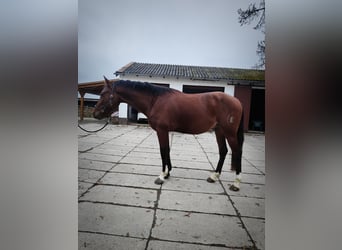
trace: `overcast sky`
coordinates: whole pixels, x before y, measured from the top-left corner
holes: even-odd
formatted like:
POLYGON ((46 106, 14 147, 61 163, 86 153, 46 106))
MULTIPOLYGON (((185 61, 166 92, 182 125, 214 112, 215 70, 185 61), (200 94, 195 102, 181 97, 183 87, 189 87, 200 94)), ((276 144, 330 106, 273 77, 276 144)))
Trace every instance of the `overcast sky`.
POLYGON ((239 8, 246 9, 250 3, 256 1, 240 0, 111 0, 81 0, 78 2, 79 8, 78 17, 79 21, 78 44, 78 77, 79 83, 104 79, 103 74, 112 79, 115 71, 132 61, 146 63, 154 63, 241 68, 252 68, 259 61, 256 52, 257 42, 264 39, 264 35, 261 31, 253 29, 253 22, 251 25, 239 26, 237 12, 239 8))

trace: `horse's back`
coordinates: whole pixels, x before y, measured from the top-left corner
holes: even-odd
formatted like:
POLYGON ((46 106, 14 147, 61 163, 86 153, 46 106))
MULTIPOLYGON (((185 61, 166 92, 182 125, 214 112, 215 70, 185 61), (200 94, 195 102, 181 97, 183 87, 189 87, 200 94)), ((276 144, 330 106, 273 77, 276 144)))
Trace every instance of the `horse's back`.
POLYGON ((237 99, 222 92, 212 92, 196 94, 188 94, 179 92, 166 95, 156 101, 151 116, 149 118, 151 126, 154 128, 161 126, 169 130, 187 133, 191 133, 196 134, 208 131, 210 129, 216 126, 217 123, 221 123, 226 120, 228 115, 233 112, 235 117, 239 110, 239 105, 240 103, 237 99))
POLYGON ((208 108, 212 110, 213 113, 215 111, 214 110, 219 113, 226 112, 241 112, 242 110, 242 105, 240 101, 235 97, 227 94, 223 92, 217 92, 210 92, 194 94, 184 94, 186 97, 183 98, 189 98, 193 97, 197 99, 198 99, 198 101, 208 109, 208 108))

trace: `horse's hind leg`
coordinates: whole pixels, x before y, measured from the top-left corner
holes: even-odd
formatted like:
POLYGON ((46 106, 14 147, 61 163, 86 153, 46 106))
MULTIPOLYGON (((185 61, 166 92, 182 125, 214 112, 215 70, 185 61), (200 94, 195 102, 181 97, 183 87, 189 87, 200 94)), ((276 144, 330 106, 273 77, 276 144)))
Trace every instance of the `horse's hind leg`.
POLYGON ((231 168, 231 170, 235 170, 236 172, 236 177, 234 183, 230 186, 230 190, 235 191, 239 191, 240 187, 241 177, 241 169, 242 153, 242 149, 243 137, 241 138, 240 139, 238 135, 236 136, 228 137, 227 139, 231 149, 232 149, 231 168))
POLYGON ((220 155, 219 159, 215 172, 211 176, 207 178, 207 181, 211 183, 215 182, 219 177, 221 173, 223 164, 224 162, 228 151, 226 143, 226 139, 223 132, 222 127, 221 129, 218 125, 215 129, 215 133, 217 142, 219 149, 219 155, 220 155))

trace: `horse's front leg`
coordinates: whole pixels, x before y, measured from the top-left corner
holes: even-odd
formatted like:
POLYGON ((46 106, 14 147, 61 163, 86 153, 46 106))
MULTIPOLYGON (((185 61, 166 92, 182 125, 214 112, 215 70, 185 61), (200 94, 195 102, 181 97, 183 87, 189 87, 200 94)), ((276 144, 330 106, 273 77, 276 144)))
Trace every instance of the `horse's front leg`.
POLYGON ((159 176, 155 181, 156 182, 154 183, 159 185, 164 183, 165 179, 166 179, 170 176, 170 172, 172 168, 171 163, 170 157, 170 153, 169 140, 168 131, 161 131, 157 130, 157 134, 159 142, 160 147, 160 151, 162 162, 162 172, 159 176), (167 165, 167 169, 166 167, 167 165))

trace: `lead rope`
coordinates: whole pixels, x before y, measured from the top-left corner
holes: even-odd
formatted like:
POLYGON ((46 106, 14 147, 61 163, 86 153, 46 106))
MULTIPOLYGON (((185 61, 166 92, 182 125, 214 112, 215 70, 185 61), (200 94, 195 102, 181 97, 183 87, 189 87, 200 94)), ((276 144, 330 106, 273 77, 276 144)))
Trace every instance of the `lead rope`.
POLYGON ((109 117, 105 124, 104 125, 104 126, 99 129, 92 131, 85 129, 80 126, 80 124, 78 124, 78 127, 82 130, 89 133, 94 133, 99 131, 105 128, 109 123, 109 121, 110 117, 109 117))

